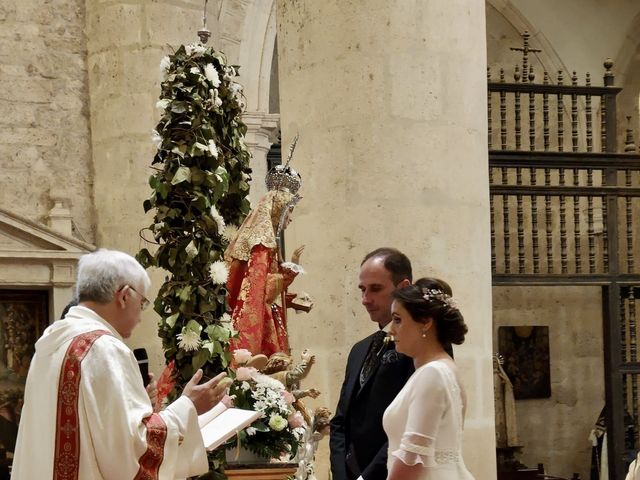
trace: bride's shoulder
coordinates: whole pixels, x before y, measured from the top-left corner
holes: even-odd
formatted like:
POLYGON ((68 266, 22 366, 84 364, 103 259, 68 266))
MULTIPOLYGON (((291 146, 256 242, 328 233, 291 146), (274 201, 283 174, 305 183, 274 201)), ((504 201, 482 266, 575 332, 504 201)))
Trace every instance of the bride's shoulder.
POLYGON ((445 380, 452 376, 455 377, 457 372, 455 364, 451 361, 441 359, 432 361, 420 367, 416 371, 416 377, 437 380, 445 380))

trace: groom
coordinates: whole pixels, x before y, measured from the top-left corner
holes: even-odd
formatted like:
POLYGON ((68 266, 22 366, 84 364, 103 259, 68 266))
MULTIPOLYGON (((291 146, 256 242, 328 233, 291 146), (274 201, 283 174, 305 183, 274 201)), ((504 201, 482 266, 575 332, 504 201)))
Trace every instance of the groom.
POLYGON ((378 331, 355 344, 348 357, 345 377, 335 415, 331 422, 330 448, 331 452, 331 468, 333 480, 385 480, 387 476, 387 438, 382 426, 382 418, 384 411, 402 388, 414 369, 411 359, 395 351, 393 343, 384 343, 385 329, 391 320, 391 292, 410 284, 412 280, 411 264, 407 256, 394 248, 379 248, 365 256, 360 268, 359 283, 363 304, 373 322, 377 323, 378 331))

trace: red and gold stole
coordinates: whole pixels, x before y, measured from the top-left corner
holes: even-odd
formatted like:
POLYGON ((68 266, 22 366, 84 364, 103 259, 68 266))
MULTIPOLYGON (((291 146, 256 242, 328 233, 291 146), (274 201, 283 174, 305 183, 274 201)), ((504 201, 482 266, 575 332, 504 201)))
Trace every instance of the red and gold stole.
MULTIPOLYGON (((72 340, 63 359, 58 388, 56 431, 56 442, 54 456, 54 480, 77 480, 79 472, 80 446, 78 404, 81 374, 80 364, 96 340, 109 332, 102 330, 96 330, 79 335, 72 340)), ((139 460, 139 470, 135 478, 137 480, 154 480, 158 478, 158 472, 164 456, 164 446, 167 434, 167 429, 163 419, 156 413, 143 420, 147 428, 147 449, 139 460)))
POLYGON ((82 361, 96 340, 103 335, 110 335, 108 331, 96 330, 79 335, 72 340, 63 359, 60 375, 58 389, 56 431, 56 440, 54 456, 54 465, 53 480, 77 480, 78 476, 80 449, 78 402, 81 373, 80 366, 82 361))

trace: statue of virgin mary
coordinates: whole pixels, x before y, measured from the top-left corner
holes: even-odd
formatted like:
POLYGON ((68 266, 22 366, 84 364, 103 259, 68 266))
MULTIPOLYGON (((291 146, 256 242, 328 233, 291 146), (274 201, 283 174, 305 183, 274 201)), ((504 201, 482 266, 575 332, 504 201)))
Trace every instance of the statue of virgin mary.
POLYGON ((301 184, 300 175, 289 167, 280 165, 273 168, 266 177, 268 190, 245 220, 225 252, 225 259, 229 265, 229 275, 227 283, 228 301, 234 327, 239 332, 239 337, 231 340, 231 350, 248 349, 253 355, 262 354, 269 356, 277 352, 289 353, 286 313, 286 290, 302 269, 298 264, 303 247, 297 249, 292 256, 292 262, 284 262, 279 246, 280 234, 290 222, 291 212, 300 198, 297 194, 301 184))

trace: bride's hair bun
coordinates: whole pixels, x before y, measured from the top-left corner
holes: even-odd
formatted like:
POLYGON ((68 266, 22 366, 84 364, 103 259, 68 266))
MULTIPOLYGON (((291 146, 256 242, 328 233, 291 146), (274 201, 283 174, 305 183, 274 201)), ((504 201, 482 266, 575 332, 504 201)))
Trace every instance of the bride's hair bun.
POLYGON ((468 330, 463 317, 452 295, 452 289, 445 281, 434 278, 420 278, 413 284, 397 290, 392 293, 393 297, 401 302, 414 321, 424 323, 430 318, 434 320, 438 340, 442 345, 453 344, 459 345, 463 343, 468 330))

